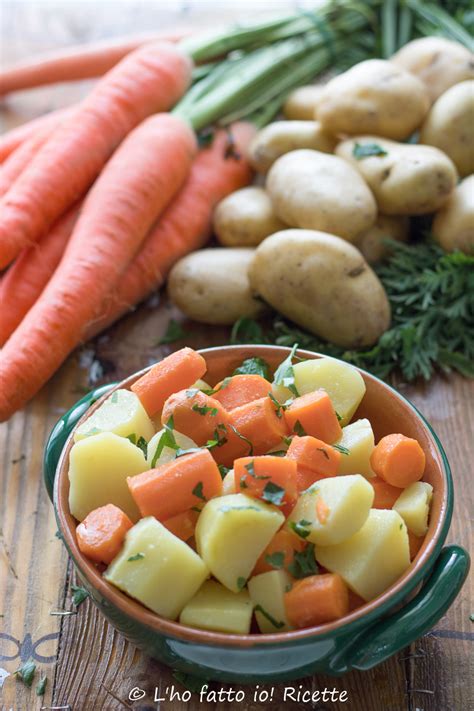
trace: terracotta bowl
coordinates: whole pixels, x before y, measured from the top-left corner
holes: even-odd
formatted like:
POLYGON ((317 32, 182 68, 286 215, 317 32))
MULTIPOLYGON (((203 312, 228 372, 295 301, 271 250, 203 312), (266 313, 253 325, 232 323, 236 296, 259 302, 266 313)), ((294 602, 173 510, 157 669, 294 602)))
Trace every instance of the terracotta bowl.
MULTIPOLYGON (((418 555, 404 575, 380 596, 338 621, 302 630, 268 635, 254 634, 242 636, 203 631, 161 618, 105 581, 94 565, 80 553, 75 536, 76 521, 68 509, 68 461, 75 428, 94 411, 114 389, 130 387, 147 369, 113 385, 107 385, 86 396, 59 421, 51 434, 45 453, 45 481, 54 506, 60 533, 80 577, 95 603, 115 628, 134 644, 153 657, 174 668, 206 679, 247 683, 290 680, 316 673, 339 675, 352 669, 367 670, 382 662, 425 633, 443 616, 456 597, 468 573, 469 559, 467 552, 455 545, 442 548, 451 522, 453 499, 452 481, 448 461, 439 441, 428 423, 409 401, 382 381, 361 370, 368 391, 354 418, 367 417, 371 422, 377 439, 391 432, 400 432, 418 440, 426 453, 426 470, 424 478, 434 487, 429 529, 418 555)), ((259 356, 265 359, 273 369, 288 355, 289 349, 269 346, 231 346, 201 350, 208 364, 207 380, 212 384, 222 379, 247 357, 259 356)), ((320 358, 318 354, 301 350, 298 355, 305 358, 320 358)))

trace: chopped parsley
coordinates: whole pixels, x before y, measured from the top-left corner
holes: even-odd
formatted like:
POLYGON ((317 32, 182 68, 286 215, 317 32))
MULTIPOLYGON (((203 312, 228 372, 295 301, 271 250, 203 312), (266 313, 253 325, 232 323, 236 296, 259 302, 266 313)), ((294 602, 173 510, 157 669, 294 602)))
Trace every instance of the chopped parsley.
POLYGON ((290 522, 290 527, 296 534, 302 538, 307 538, 310 532, 308 528, 311 524, 311 522, 304 519, 297 522, 293 521, 290 522))
POLYGON ((255 612, 260 612, 276 629, 280 629, 285 626, 285 622, 281 621, 278 621, 259 604, 255 605, 255 612))
POLYGON ((192 494, 198 498, 205 502, 207 501, 206 497, 203 494, 203 482, 201 481, 196 484, 196 485, 192 491, 192 494))
POLYGON ((336 444, 332 444, 331 446, 338 451, 345 455, 349 455, 350 453, 349 449, 341 445, 336 444))
POLYGON ((175 450, 179 450, 179 447, 176 441, 173 430, 174 430, 174 420, 172 415, 164 425, 164 431, 160 438, 154 455, 151 464, 151 468, 154 468, 165 446, 175 450))
POLYGON ((137 440, 137 436, 134 432, 126 437, 129 441, 140 449, 143 453, 146 458, 147 452, 147 442, 143 436, 140 436, 137 440))
POLYGON ((256 480, 267 480, 271 478, 270 476, 261 475, 257 475, 255 472, 255 468, 254 461, 252 461, 245 465, 245 468, 248 472, 250 476, 256 480))
POLYGON ((290 398, 283 403, 280 403, 270 391, 267 395, 276 407, 276 413, 279 418, 281 418, 283 413, 290 405, 293 401, 293 398, 290 398))
POLYGON ((167 329, 164 335, 158 343, 157 345, 162 345, 172 343, 185 337, 186 334, 181 325, 181 324, 174 319, 170 319, 168 323, 167 329))
POLYGON ((275 553, 265 555, 265 561, 271 566, 276 569, 280 569, 283 568, 285 556, 284 552, 280 551, 273 552, 275 553))
POLYGON ((284 457, 287 455, 287 450, 275 450, 277 451, 272 451, 268 453, 269 456, 284 457))
POLYGON ((72 602, 74 606, 79 607, 89 596, 89 592, 85 588, 75 585, 71 585, 72 597, 72 602))
POLYGON ((36 671, 36 665, 31 658, 26 662, 14 672, 14 675, 18 677, 27 687, 31 687, 36 671))
POLYGON ((143 559, 145 556, 142 552, 138 552, 127 559, 127 562, 135 562, 135 561, 143 559))
POLYGON ((192 410, 199 413, 199 414, 204 416, 205 415, 209 413, 210 413, 211 416, 215 416, 219 413, 218 412, 217 408, 204 405, 202 406, 195 402, 192 406, 192 410))
POLYGON ((338 420, 338 422, 342 422, 342 418, 343 419, 337 411, 335 411, 336 416, 338 420))
POLYGON ((295 424, 293 428, 294 432, 299 436, 304 437, 302 436, 307 436, 307 433, 301 424, 299 420, 296 420, 295 424))
POLYGON ((367 157, 376 156, 384 156, 388 154, 386 150, 379 145, 375 143, 368 143, 362 144, 355 142, 352 153, 353 157, 357 160, 360 160, 367 157))
POLYGON ((277 385, 281 385, 287 388, 298 398, 299 394, 295 384, 293 364, 293 359, 298 346, 297 342, 293 346, 289 355, 280 365, 276 371, 274 377, 274 383, 277 385))
POLYGON ((223 479, 231 469, 221 464, 218 464, 218 468, 222 478, 223 479))
POLYGON ((46 688, 47 682, 47 678, 48 677, 45 676, 41 677, 36 686, 36 695, 41 697, 44 696, 46 688))
POLYGON ((246 578, 241 576, 237 578, 237 586, 240 592, 245 586, 246 584, 246 578))
POLYGON ((300 579, 308 576, 318 574, 319 569, 314 556, 314 544, 309 543, 302 552, 295 551, 294 558, 291 564, 289 564, 287 570, 295 578, 300 579))
POLYGON ((247 375, 254 374, 259 375, 269 381, 270 373, 270 369, 268 363, 260 357, 250 357, 252 358, 245 359, 241 365, 234 370, 233 375, 247 375))
POLYGON ((229 426, 234 433, 241 439, 249 445, 249 451, 248 456, 253 456, 253 445, 251 441, 237 430, 232 424, 229 424, 229 426))
POLYGON ((285 489, 270 481, 265 485, 262 494, 262 499, 279 507, 282 503, 285 495, 285 489))

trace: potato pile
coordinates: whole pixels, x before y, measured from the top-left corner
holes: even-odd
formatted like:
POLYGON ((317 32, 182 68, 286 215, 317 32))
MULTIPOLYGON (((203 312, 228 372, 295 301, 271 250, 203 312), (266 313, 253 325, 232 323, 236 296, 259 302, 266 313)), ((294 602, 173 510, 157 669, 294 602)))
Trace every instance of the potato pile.
POLYGON ((369 265, 387 257, 386 237, 405 242, 408 238, 410 216, 433 215, 432 234, 445 250, 474 251, 474 56, 462 45, 442 38, 430 37, 410 42, 389 60, 365 60, 324 84, 297 88, 288 98, 283 108, 285 118, 260 129, 250 146, 248 159, 261 178, 258 186, 243 189, 224 199, 215 209, 214 230, 220 244, 233 249, 207 250, 209 262, 197 252, 176 265, 170 279, 170 295, 187 315, 207 323, 233 324, 237 316, 254 317, 262 307, 258 296, 283 315, 314 334, 345 348, 372 346, 390 325, 390 308, 383 286, 369 265), (216 274, 217 259, 223 272, 216 274), (212 290, 212 305, 206 295, 212 290))

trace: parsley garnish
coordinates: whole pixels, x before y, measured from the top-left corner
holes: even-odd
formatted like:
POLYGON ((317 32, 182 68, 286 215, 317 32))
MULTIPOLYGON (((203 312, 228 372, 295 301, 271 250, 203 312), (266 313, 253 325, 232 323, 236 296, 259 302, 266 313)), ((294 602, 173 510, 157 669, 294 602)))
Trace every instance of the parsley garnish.
POLYGON ((349 449, 341 445, 336 444, 332 444, 331 446, 340 452, 345 455, 349 455, 350 453, 349 449))
POLYGON ((246 584, 246 578, 241 576, 237 578, 237 586, 240 592, 245 586, 246 584))
POLYGON ((279 418, 281 418, 284 411, 287 410, 290 405, 293 401, 293 398, 290 398, 283 403, 280 403, 270 391, 268 396, 276 407, 276 413, 279 418))
POLYGON ((192 494, 198 498, 205 502, 207 501, 206 497, 203 494, 203 482, 201 481, 196 484, 196 485, 192 491, 192 494))
POLYGON ((309 536, 310 532, 307 527, 311 525, 311 522, 304 519, 299 520, 298 522, 290 521, 290 527, 296 534, 302 538, 306 538, 309 536))
POLYGON ((212 415, 210 416, 215 416, 219 413, 218 412, 217 408, 204 405, 202 406, 195 402, 192 406, 192 410, 199 413, 201 415, 205 415, 209 413, 212 415))
POLYGON ((296 420, 295 424, 293 428, 294 432, 299 436, 304 437, 302 436, 307 436, 307 434, 300 422, 299 420, 296 420))
POLYGON ((138 552, 127 559, 127 562, 135 562, 135 561, 143 559, 145 557, 143 553, 142 552, 138 552))
POLYGON ((274 383, 277 385, 282 385, 287 388, 297 397, 299 396, 295 383, 294 377, 293 360, 298 346, 297 342, 293 346, 289 355, 280 365, 277 369, 274 376, 274 383))
POLYGON ((338 422, 341 422, 343 418, 340 415, 336 410, 335 412, 338 422))
POLYGON ((222 478, 223 480, 224 478, 230 470, 231 469, 221 464, 218 464, 218 468, 222 478))
POLYGON ((75 585, 71 585, 72 597, 72 602, 74 606, 79 607, 89 596, 89 592, 85 588, 75 585))
POLYGON ((129 441, 140 449, 143 453, 146 459, 147 451, 147 442, 143 436, 140 436, 137 440, 137 436, 134 432, 126 437, 129 441))
POLYGON ((282 503, 285 495, 285 489, 269 481, 265 486, 263 490, 262 495, 262 499, 279 507, 282 503))
POLYGON ((46 688, 47 680, 47 676, 42 676, 44 677, 41 677, 36 686, 36 695, 41 697, 44 696, 46 688))
POLYGON ((283 568, 285 556, 284 552, 277 551, 273 553, 265 555, 265 561, 271 566, 276 569, 279 569, 283 568))
POLYGON ((177 443, 173 432, 174 428, 174 420, 172 415, 164 425, 164 431, 161 436, 158 443, 155 453, 153 456, 151 464, 151 468, 154 468, 165 446, 170 448, 174 450, 179 450, 179 447, 177 443))
POLYGON ((36 671, 36 665, 31 658, 15 671, 14 675, 18 677, 26 686, 31 687, 36 671))
POLYGON ((251 441, 237 430, 232 424, 229 424, 229 426, 234 433, 241 439, 249 445, 249 451, 248 456, 253 456, 253 445, 251 441))
POLYGON ((248 472, 250 476, 256 480, 267 480, 271 478, 270 476, 260 475, 256 475, 255 470, 254 461, 252 461, 245 465, 245 468, 248 472))
POLYGON ((281 621, 278 621, 264 609, 261 605, 257 604, 254 609, 255 609, 255 612, 260 612, 276 629, 280 629, 285 626, 285 622, 281 621))
POLYGON ((270 369, 268 363, 260 357, 250 357, 252 358, 245 359, 241 365, 234 370, 233 375, 245 375, 254 374, 259 375, 267 380, 269 379, 270 375, 270 369))
POLYGON ((377 144, 373 143, 359 144, 357 141, 354 145, 352 153, 353 157, 357 160, 360 160, 367 157, 376 156, 384 156, 388 154, 386 150, 377 144))
POLYGON ((170 319, 168 323, 166 332, 157 345, 162 345, 172 343, 185 337, 186 334, 181 325, 181 324, 174 319, 170 319))
POLYGON ((272 451, 267 454, 270 456, 272 456, 283 457, 287 455, 287 450, 275 450, 277 451, 272 451))
POLYGON ((295 551, 293 561, 287 568, 289 573, 295 578, 300 579, 308 576, 317 574, 319 569, 314 556, 314 544, 309 543, 302 552, 295 551))

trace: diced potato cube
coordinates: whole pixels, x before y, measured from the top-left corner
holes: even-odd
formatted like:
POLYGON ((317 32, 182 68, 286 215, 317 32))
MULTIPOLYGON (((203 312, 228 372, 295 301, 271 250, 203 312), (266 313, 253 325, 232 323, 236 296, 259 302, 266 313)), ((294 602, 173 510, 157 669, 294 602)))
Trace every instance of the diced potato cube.
POLYGON ((407 487, 400 495, 394 504, 393 509, 398 512, 405 522, 409 530, 416 536, 424 536, 428 529, 428 519, 430 503, 432 498, 433 488, 430 484, 426 482, 418 481, 407 487))
POLYGON ((262 573, 251 578, 248 583, 248 589, 252 600, 255 606, 255 611, 256 619, 260 630, 263 634, 287 631, 293 629, 287 618, 284 601, 284 595, 291 587, 292 582, 290 577, 286 571, 282 570, 274 570, 274 571, 262 573))
MULTIPOLYGON (((176 458, 176 450, 168 446, 164 446, 162 450, 158 456, 155 456, 162 436, 165 434, 166 430, 163 428, 154 435, 148 444, 147 451, 147 462, 148 468, 156 468, 173 460, 176 458)), ((182 449, 189 449, 197 447, 196 443, 191 439, 185 435, 173 430, 173 434, 177 445, 182 449)))
POLYGON ((229 591, 226 587, 215 581, 206 581, 192 599, 186 605, 183 609, 180 616, 179 623, 202 629, 233 634, 249 634, 253 608, 252 602, 246 589, 237 593, 229 591))
POLYGON ((321 479, 300 495, 297 503, 288 519, 288 526, 294 530, 302 527, 307 534, 305 538, 316 545, 325 546, 335 545, 349 538, 363 526, 367 518, 374 499, 374 489, 362 475, 356 474, 343 477, 332 477, 321 479))
POLYGON ((104 573, 105 579, 161 616, 173 620, 177 618, 183 608, 195 594, 209 574, 207 566, 192 548, 175 536, 164 526, 153 517, 148 517, 141 520, 128 532, 122 549, 104 573))
POLYGON ((350 538, 339 544, 331 546, 316 546, 315 551, 316 560, 331 572, 339 573, 351 589, 366 601, 372 600, 386 590, 403 574, 410 564, 409 546, 407 529, 403 520, 396 511, 372 509, 363 527, 350 538))
POLYGON ((274 535, 284 522, 284 515, 275 508, 257 499, 241 494, 232 494, 212 499, 205 504, 197 524, 195 534, 197 549, 214 576, 231 591, 239 592, 245 584, 259 557, 274 535))
POLYGON ((198 389, 203 391, 212 389, 210 385, 205 381, 202 379, 198 379, 191 387, 190 389, 198 389))
POLYGON ((142 452, 127 439, 110 432, 105 432, 77 441, 71 449, 69 460, 69 480, 70 484, 69 499, 70 511, 75 518, 81 521, 93 510, 107 504, 114 504, 128 515, 133 522, 139 519, 139 511, 129 491, 126 479, 149 469, 142 452))
POLYGON ((74 434, 74 440, 78 441, 86 437, 104 432, 112 432, 117 435, 124 437, 134 436, 136 442, 142 437, 148 442, 154 434, 153 424, 136 394, 128 390, 118 389, 111 394, 94 413, 77 428, 74 434))
POLYGON ((370 465, 370 457, 374 447, 374 435, 371 424, 368 419, 360 419, 344 427, 342 431, 342 437, 336 443, 336 444, 349 450, 349 454, 342 454, 338 473, 342 475, 351 474, 361 474, 369 478, 375 477, 375 475, 370 465))
MULTIPOLYGON (((293 366, 295 385, 300 396, 322 388, 327 392, 339 417, 341 426, 348 424, 361 401, 365 393, 366 388, 363 378, 355 368, 330 357, 301 361, 293 366)), ((273 384, 272 388, 274 396, 282 403, 292 396, 291 392, 285 387, 273 384)))
POLYGON ((236 493, 235 484, 235 479, 234 470, 230 469, 225 476, 222 483, 222 496, 236 493))

